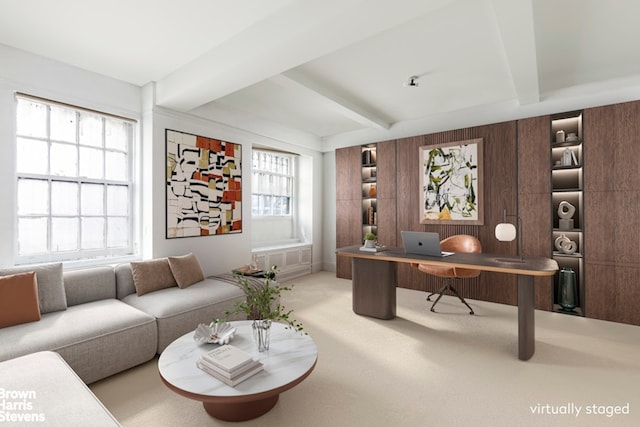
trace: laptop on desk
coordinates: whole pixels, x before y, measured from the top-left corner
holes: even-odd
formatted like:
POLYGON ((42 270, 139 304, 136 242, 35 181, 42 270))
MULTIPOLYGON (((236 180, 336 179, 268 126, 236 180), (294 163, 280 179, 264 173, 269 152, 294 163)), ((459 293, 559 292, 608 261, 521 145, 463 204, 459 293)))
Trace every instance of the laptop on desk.
POLYGON ((439 257, 445 257, 453 254, 453 252, 442 252, 440 245, 439 233, 427 232, 401 231, 401 235, 405 253, 439 257))

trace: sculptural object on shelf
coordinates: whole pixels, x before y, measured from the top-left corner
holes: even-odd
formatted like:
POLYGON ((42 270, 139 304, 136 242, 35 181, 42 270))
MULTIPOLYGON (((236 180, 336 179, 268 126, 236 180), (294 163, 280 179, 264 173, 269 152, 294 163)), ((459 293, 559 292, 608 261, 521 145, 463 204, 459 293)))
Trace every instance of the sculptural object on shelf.
POLYGON ((577 208, 567 201, 562 201, 559 205, 557 213, 559 217, 559 228, 565 230, 574 228, 574 222, 573 217, 577 208))

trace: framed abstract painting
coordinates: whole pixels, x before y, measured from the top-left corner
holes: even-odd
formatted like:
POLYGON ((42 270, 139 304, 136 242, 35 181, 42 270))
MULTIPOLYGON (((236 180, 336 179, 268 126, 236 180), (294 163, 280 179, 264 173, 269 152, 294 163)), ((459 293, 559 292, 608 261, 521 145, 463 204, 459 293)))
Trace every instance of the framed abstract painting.
POLYGON ((242 232, 242 148, 240 144, 214 139, 173 130, 166 129, 166 239, 227 234, 242 232))
POLYGON ((425 224, 435 223, 439 224, 448 223, 471 225, 483 225, 483 139, 475 139, 420 147, 420 223, 425 224))

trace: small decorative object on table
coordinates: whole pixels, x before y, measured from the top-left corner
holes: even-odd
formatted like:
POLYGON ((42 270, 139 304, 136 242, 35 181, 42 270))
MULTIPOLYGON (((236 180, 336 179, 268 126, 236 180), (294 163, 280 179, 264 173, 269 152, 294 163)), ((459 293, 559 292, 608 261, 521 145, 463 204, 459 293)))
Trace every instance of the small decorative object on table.
POLYGON ((245 266, 232 270, 232 273, 239 275, 245 276, 258 277, 263 277, 265 273, 263 270, 256 268, 255 269, 250 266, 245 266))
POLYGON ((223 345, 228 344, 235 334, 237 330, 229 324, 217 320, 208 325, 200 323, 194 332, 194 340, 198 342, 203 342, 223 345))
POLYGON ((227 317, 240 313, 246 314, 248 319, 253 320, 254 337, 259 351, 267 351, 269 347, 271 321, 280 321, 286 324, 288 328, 298 332, 303 332, 303 325, 291 317, 292 310, 287 310, 280 302, 281 292, 292 290, 292 286, 282 286, 277 284, 276 279, 278 268, 274 265, 268 270, 264 272, 264 280, 262 284, 254 285, 243 275, 234 273, 236 280, 245 293, 246 299, 242 301, 237 301, 234 305, 234 309, 224 312, 227 317))
POLYGON ((364 248, 375 248, 376 246, 376 237, 375 233, 367 232, 364 237, 364 248))

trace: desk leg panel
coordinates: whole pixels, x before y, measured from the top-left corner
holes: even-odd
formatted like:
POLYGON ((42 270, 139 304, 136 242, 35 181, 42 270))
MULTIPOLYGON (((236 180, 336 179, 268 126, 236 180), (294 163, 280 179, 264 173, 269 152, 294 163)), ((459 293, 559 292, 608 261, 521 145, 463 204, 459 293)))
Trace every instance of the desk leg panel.
POLYGON ((527 360, 531 358, 535 351, 535 304, 534 281, 534 276, 518 275, 518 289, 517 293, 518 303, 518 332, 519 360, 527 360))
POLYGON ((396 286, 397 282, 396 273, 396 266, 395 262, 389 261, 373 260, 358 258, 352 258, 353 311, 357 314, 387 320, 395 318, 396 314, 396 286))

